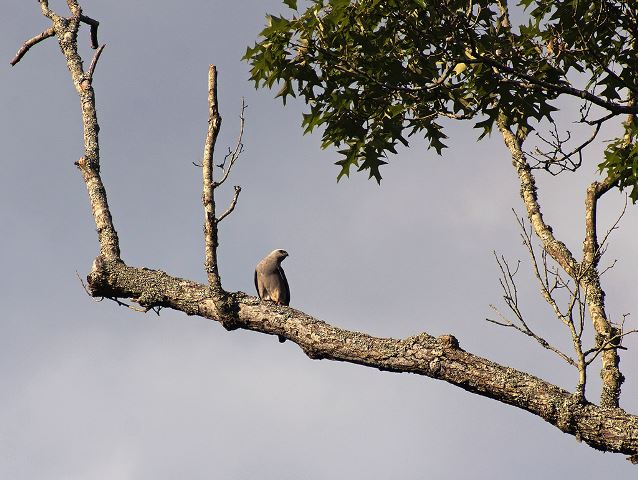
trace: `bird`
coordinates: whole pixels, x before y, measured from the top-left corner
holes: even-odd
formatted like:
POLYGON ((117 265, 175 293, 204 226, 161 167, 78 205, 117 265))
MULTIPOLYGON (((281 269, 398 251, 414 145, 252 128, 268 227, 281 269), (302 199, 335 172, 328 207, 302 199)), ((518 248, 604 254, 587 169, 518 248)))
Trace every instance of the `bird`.
MULTIPOLYGON (((261 300, 268 300, 280 305, 284 305, 288 306, 290 301, 290 290, 281 262, 290 255, 283 249, 276 249, 263 258, 257 265, 255 269, 254 278, 255 287, 258 295, 261 300)), ((285 337, 279 335, 279 340, 281 343, 285 342, 285 337)))

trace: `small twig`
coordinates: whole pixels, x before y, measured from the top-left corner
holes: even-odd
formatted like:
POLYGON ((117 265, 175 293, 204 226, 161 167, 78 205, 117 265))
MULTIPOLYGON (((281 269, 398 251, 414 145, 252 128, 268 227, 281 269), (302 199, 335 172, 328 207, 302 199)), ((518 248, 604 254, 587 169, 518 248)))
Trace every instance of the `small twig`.
POLYGON ((584 356, 594 355, 589 359, 587 360, 586 364, 589 365, 597 358, 599 354, 605 351, 620 349, 621 350, 627 350, 627 348, 619 344, 619 341, 626 336, 631 334, 638 333, 638 329, 634 329, 614 336, 606 339, 599 347, 595 347, 588 350, 584 352, 584 356))
POLYGON ((21 47, 18 51, 15 56, 10 63, 11 66, 15 66, 22 58, 28 51, 33 46, 42 41, 55 35, 54 27, 50 27, 50 28, 44 31, 40 34, 26 41, 21 47))
POLYGON ((581 118, 580 122, 585 123, 589 125, 600 125, 610 119, 616 116, 616 114, 615 113, 611 113, 600 118, 595 120, 587 120, 587 116, 589 115, 589 111, 591 108, 592 103, 589 103, 589 107, 584 114, 581 113, 582 118, 581 118))
POLYGON ((628 202, 628 196, 625 192, 625 198, 624 205, 618 217, 614 223, 607 231, 600 244, 599 250, 601 250, 598 256, 601 256, 604 251, 605 246, 609 237, 613 231, 619 228, 618 226, 621 220, 626 213, 628 202))
POLYGON ((95 68, 98 61, 103 50, 106 45, 107 44, 104 44, 98 48, 94 55, 88 71, 87 70, 86 78, 90 80, 92 80, 95 68))
POLYGON ((232 213, 237 203, 239 195, 241 191, 241 187, 239 186, 234 186, 235 192, 233 199, 230 206, 229 207, 220 217, 215 220, 217 224, 218 223, 220 222, 231 213, 232 213))
POLYGON ((616 259, 614 259, 612 263, 603 269, 599 274, 600 278, 601 277, 608 271, 614 268, 618 260, 616 259))
POLYGON ((113 301, 119 305, 140 313, 146 313, 150 310, 154 308, 152 307, 148 307, 142 308, 133 306, 119 300, 118 298, 114 297, 104 297, 107 299, 113 301))
POLYGON ((95 298, 91 293, 77 271, 76 270, 76 275, 85 291, 90 298, 97 303, 102 302, 105 298, 109 300, 113 301, 119 305, 130 309, 140 313, 146 313, 150 310, 153 310, 159 317, 159 312, 162 306, 143 308, 135 307, 135 306, 127 304, 114 297, 105 297, 95 298))
POLYGON ((232 168, 237 160, 243 152, 244 148, 243 141, 242 143, 245 124, 245 117, 244 115, 246 107, 245 100, 243 97, 240 112, 240 129, 235 147, 232 151, 229 149, 221 165, 216 165, 224 171, 222 177, 219 181, 215 181, 212 188, 216 188, 223 184, 229 176, 232 168), (226 167, 227 161, 230 157, 230 161, 226 167))
POLYGON ((82 14, 79 19, 86 24, 90 25, 91 48, 96 49, 99 47, 97 33, 99 25, 99 21, 93 19, 87 16, 82 14))
POLYGON ((96 298, 92 295, 82 278, 80 276, 78 272, 76 270, 76 275, 82 286, 87 295, 94 301, 97 303, 101 302, 104 298, 105 297, 96 298))
POLYGON ((576 361, 552 345, 546 340, 535 333, 524 323, 520 326, 516 325, 504 316, 494 305, 489 305, 504 321, 499 321, 488 318, 484 319, 487 321, 503 327, 513 328, 522 333, 534 339, 544 348, 553 352, 561 358, 567 363, 573 366, 577 367, 578 365, 576 361))

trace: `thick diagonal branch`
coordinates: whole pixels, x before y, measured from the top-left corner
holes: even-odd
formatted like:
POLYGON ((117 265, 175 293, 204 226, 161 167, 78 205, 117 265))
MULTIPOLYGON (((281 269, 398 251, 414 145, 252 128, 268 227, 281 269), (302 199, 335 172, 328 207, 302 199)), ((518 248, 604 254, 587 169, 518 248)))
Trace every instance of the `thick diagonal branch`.
POLYGON ((239 292, 227 295, 225 312, 220 311, 218 299, 211 298, 208 286, 149 269, 129 267, 120 262, 104 262, 97 260, 88 278, 91 295, 125 298, 129 298, 146 308, 161 306, 221 322, 227 327, 238 328, 274 335, 282 335, 300 346, 306 355, 314 359, 323 359, 347 362, 393 372, 407 372, 442 380, 471 392, 517 407, 538 416, 561 430, 598 449, 632 455, 638 454, 638 418, 619 409, 611 409, 580 402, 570 393, 538 378, 464 351, 453 336, 447 335, 437 338, 425 333, 402 339, 380 338, 357 332, 340 329, 292 308, 276 305, 239 292))
POLYGON ((213 161, 214 150, 218 134, 221 127, 222 119, 219 113, 217 97, 217 71, 215 65, 210 65, 208 76, 208 104, 209 108, 208 129, 206 138, 202 163, 203 179, 203 193, 202 198, 204 210, 205 260, 205 268, 211 288, 215 291, 221 292, 221 283, 218 270, 217 257, 218 233, 215 209, 215 200, 214 193, 215 185, 213 177, 214 166, 213 161))

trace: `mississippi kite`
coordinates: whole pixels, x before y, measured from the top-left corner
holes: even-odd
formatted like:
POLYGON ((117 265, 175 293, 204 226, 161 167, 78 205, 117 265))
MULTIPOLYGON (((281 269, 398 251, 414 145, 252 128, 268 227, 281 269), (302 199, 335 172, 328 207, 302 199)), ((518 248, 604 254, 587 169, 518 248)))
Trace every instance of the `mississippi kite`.
MULTIPOLYGON (((254 275, 255 286, 260 300, 269 300, 281 305, 289 305, 290 299, 290 289, 283 269, 280 264, 288 255, 287 251, 280 249, 276 249, 265 257, 257 264, 254 275)), ((283 343, 286 339, 279 335, 279 341, 283 343)))

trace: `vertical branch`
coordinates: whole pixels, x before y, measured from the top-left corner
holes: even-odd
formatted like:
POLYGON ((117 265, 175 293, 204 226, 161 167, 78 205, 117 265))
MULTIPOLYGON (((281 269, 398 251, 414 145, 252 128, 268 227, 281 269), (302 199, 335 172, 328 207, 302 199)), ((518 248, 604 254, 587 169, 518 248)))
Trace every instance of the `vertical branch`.
MULTIPOLYGON (((599 273, 597 269, 601 254, 601 250, 597 237, 597 203, 600 197, 610 189, 616 183, 608 176, 603 182, 593 182, 587 189, 585 204, 585 239, 583 245, 583 261, 581 267, 582 278, 581 283, 585 291, 585 298, 596 333, 595 341, 598 347, 614 338, 618 339, 611 344, 615 346, 620 345, 619 330, 612 326, 607 317, 605 310, 605 294, 601 287, 599 273)), ((601 375, 603 382, 601 397, 601 405, 615 407, 619 405, 620 391, 624 378, 619 369, 620 359, 616 348, 606 348, 601 355, 602 366, 601 375)))
POLYGON ((217 71, 215 65, 210 65, 208 75, 208 102, 209 110, 208 127, 202 164, 203 168, 203 191, 202 198, 204 210, 205 260, 205 265, 210 287, 215 291, 221 291, 221 283, 218 270, 217 257, 218 233, 215 212, 213 169, 213 154, 222 119, 219 113, 217 97, 217 71))
POLYGON ((120 260, 119 240, 112 219, 107 200, 106 192, 100 176, 99 140, 98 135, 99 129, 95 104, 94 91, 91 84, 91 78, 86 75, 83 69, 82 59, 78 53, 77 37, 80 21, 81 9, 76 0, 66 0, 72 15, 69 19, 56 15, 49 7, 47 0, 38 0, 43 14, 52 21, 54 30, 80 100, 84 133, 84 154, 76 163, 82 174, 86 185, 94 219, 96 224, 100 246, 100 256, 108 260, 120 260))
MULTIPOLYGON (((585 239, 583 244, 582 281, 585 292, 585 298, 596 333, 595 339, 596 347, 602 350, 601 356, 602 368, 600 375, 602 379, 601 406, 618 407, 621 390, 621 386, 625 379, 619 368, 620 360, 617 348, 621 346, 622 338, 622 328, 617 328, 609 322, 605 309, 605 293, 601 287, 598 266, 602 250, 597 238, 597 201, 617 183, 617 178, 607 177, 601 182, 593 182, 587 189, 585 201, 585 239)), ((629 114, 625 123, 625 129, 628 130, 635 118, 634 114, 629 114)), ((635 105, 634 94, 630 91, 628 97, 628 105, 635 105)))
POLYGON ((41 8, 42 14, 46 17, 50 19, 53 19, 53 15, 54 15, 50 10, 48 4, 48 0, 39 0, 39 1, 41 8))
MULTIPOLYGON (((556 239, 550 226, 546 224, 542 216, 536 190, 535 181, 521 145, 522 140, 512 133, 504 116, 500 116, 497 123, 506 145, 512 154, 513 164, 516 168, 521 186, 521 195, 531 223, 545 250, 578 285, 584 290, 585 298, 596 334, 597 344, 608 343, 608 339, 617 337, 606 315, 604 308, 604 292, 600 285, 600 277, 596 268, 600 254, 596 234, 596 204, 598 199, 613 186, 614 182, 609 178, 600 183, 595 181, 588 189, 585 212, 586 222, 586 236, 584 244, 584 257, 582 263, 578 263, 564 243, 556 239)), ((601 376, 603 383, 601 395, 601 407, 619 407, 620 387, 624 379, 618 368, 619 358, 615 348, 608 348, 603 351, 601 376)))

